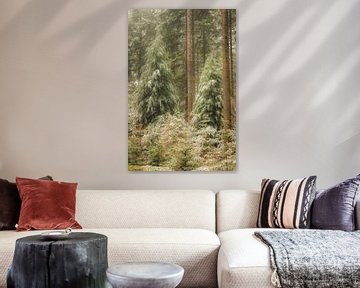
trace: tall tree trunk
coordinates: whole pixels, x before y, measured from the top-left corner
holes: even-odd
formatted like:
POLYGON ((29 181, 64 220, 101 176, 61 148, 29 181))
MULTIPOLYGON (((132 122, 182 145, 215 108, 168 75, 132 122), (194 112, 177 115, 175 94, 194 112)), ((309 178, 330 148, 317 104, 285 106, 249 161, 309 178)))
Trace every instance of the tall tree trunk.
POLYGON ((230 82, 230 113, 232 116, 232 102, 231 102, 234 96, 233 85, 234 81, 233 74, 233 66, 232 47, 232 23, 231 14, 231 10, 228 10, 229 29, 229 64, 230 82))
MULTIPOLYGON (((197 91, 196 92, 197 88, 198 78, 198 54, 197 49, 193 49, 194 61, 194 85, 195 89, 194 91, 194 95, 196 95, 197 91)), ((197 46, 195 45, 194 45, 195 47, 197 46)))
POLYGON ((231 118, 230 87, 230 74, 229 51, 229 29, 228 14, 227 10, 221 10, 222 34, 222 70, 223 88, 224 110, 224 126, 225 130, 231 127, 231 118))
POLYGON ((193 37, 193 12, 191 9, 187 9, 186 13, 187 25, 186 24, 187 32, 186 30, 187 36, 186 35, 187 41, 187 91, 188 95, 187 108, 187 118, 189 122, 191 119, 191 114, 194 100, 195 90, 194 60, 193 37))
POLYGON ((233 122, 233 115, 235 114, 234 107, 236 95, 235 94, 235 79, 234 75, 233 56, 233 39, 232 34, 233 36, 232 27, 232 10, 228 10, 229 30, 229 50, 230 78, 230 109, 231 119, 230 123, 232 126, 233 122))
POLYGON ((185 79, 184 83, 185 89, 185 95, 183 103, 184 110, 186 119, 187 119, 188 111, 188 103, 187 97, 188 93, 187 80, 187 73, 188 69, 187 62, 187 53, 188 55, 187 46, 187 31, 188 27, 187 22, 187 12, 185 12, 185 20, 184 39, 184 48, 185 54, 184 52, 185 74, 185 79))
POLYGON ((202 36, 202 69, 204 66, 206 61, 207 43, 205 33, 205 29, 203 25, 201 30, 202 36))

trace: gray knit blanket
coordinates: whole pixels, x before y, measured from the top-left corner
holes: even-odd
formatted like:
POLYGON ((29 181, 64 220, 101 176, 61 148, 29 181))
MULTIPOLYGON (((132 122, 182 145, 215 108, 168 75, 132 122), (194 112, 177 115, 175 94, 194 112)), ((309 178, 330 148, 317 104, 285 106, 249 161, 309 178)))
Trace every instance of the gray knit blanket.
POLYGON ((271 265, 274 271, 271 281, 277 287, 289 288, 312 287, 320 288, 325 287, 360 287, 360 231, 348 232, 324 230, 301 230, 269 231, 255 232, 255 236, 259 238, 270 247, 270 251, 271 265))

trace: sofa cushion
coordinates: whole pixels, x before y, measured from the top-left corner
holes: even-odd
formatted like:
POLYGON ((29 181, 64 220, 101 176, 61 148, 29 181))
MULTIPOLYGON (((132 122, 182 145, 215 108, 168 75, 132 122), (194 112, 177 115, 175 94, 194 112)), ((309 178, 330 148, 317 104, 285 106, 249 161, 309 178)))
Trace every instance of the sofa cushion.
POLYGON ((216 268, 218 251, 220 244, 219 240, 216 234, 208 230, 196 229, 181 229, 163 228, 157 229, 147 228, 139 229, 121 229, 120 233, 115 229, 104 232, 109 238, 109 266, 115 263, 139 261, 152 261, 169 262, 177 264, 183 267, 185 271, 184 277, 179 287, 216 287, 216 268))
POLYGON ((20 213, 17 229, 18 231, 35 229, 37 230, 44 229, 55 229, 78 228, 82 228, 75 219, 75 196, 77 183, 69 183, 45 180, 39 180, 17 177, 16 182, 22 203, 20 213))
POLYGON ((252 228, 256 227, 256 224, 258 211, 260 195, 259 191, 235 190, 222 190, 216 194, 217 218, 217 233, 219 233, 228 230, 243 228, 252 228))
POLYGON ((215 196, 214 192, 207 190, 103 190, 77 190, 77 198, 76 217, 80 224, 85 228, 192 228, 207 229, 215 232, 215 196))
POLYGON ((254 236, 254 232, 257 231, 266 230, 263 228, 254 228, 250 229, 238 229, 225 231, 220 233, 219 236, 221 243, 218 259, 218 283, 220 288, 260 287, 265 288, 269 287, 274 287, 271 283, 272 270, 270 264, 270 257, 269 248, 262 242, 254 236))
POLYGON ((281 181, 269 179, 263 179, 261 186, 261 196, 260 200, 257 227, 270 228, 308 228, 310 225, 310 207, 315 194, 316 176, 312 176, 304 178, 291 180, 285 180, 281 181))
POLYGON ((313 229, 318 229, 353 231, 355 228, 355 208, 356 198, 359 191, 360 179, 360 174, 359 176, 344 181, 327 189, 317 191, 312 207, 312 212, 311 225, 313 229))
MULTIPOLYGON (((216 268, 218 251, 220 244, 219 239, 215 233, 208 230, 196 229, 150 228, 138 229, 83 229, 78 231, 101 233, 108 237, 108 255, 109 265, 125 262, 144 261, 161 261, 175 263, 185 268, 184 278, 179 287, 216 287, 216 268)), ((0 287, 6 287, 5 282, 6 272, 11 263, 15 246, 15 242, 17 238, 38 234, 45 231, 36 231, 35 230, 22 232, 6 231, 0 231, 0 265, 0 287)))

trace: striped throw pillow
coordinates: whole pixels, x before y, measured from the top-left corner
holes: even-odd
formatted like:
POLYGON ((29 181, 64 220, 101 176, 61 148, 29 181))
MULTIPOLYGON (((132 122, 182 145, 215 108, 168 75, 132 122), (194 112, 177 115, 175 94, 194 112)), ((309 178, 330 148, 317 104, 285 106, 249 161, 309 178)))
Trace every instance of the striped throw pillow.
POLYGON ((261 186, 261 195, 257 223, 257 227, 268 228, 287 228, 291 229, 296 228, 308 228, 310 223, 310 207, 315 195, 316 185, 316 176, 311 176, 300 179, 288 180, 278 181, 280 180, 263 179, 261 186))

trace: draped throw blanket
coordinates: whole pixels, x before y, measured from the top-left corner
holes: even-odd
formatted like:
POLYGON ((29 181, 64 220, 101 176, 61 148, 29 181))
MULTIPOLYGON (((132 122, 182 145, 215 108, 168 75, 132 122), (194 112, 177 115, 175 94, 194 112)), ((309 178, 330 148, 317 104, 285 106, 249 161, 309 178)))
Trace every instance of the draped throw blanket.
POLYGON ((289 288, 312 287, 320 288, 325 287, 360 287, 360 231, 349 232, 330 230, 290 230, 286 231, 267 231, 255 232, 255 236, 260 239, 270 247, 271 265, 274 272, 271 279, 273 284, 277 287, 289 288))

